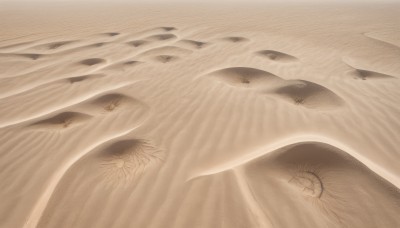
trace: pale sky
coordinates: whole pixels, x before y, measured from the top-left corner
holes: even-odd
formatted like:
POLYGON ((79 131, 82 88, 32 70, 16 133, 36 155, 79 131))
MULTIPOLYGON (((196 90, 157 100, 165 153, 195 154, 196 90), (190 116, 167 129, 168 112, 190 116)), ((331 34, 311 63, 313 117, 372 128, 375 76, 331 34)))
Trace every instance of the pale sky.
POLYGON ((400 0, 0 0, 0 2, 129 2, 133 3, 138 2, 152 2, 171 3, 175 2, 186 3, 203 3, 207 2, 214 3, 227 3, 225 4, 234 3, 252 3, 250 2, 259 3, 284 3, 288 2, 295 3, 305 3, 309 2, 322 3, 336 3, 334 2, 347 3, 353 2, 362 3, 378 3, 393 2, 400 3, 400 0))

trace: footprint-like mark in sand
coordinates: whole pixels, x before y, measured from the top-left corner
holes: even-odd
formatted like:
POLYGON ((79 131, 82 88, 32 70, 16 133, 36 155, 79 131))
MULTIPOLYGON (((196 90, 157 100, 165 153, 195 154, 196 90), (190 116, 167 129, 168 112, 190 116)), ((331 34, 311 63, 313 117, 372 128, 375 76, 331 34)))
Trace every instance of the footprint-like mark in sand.
POLYGON ((244 37, 236 36, 232 36, 228 37, 225 37, 221 39, 228 42, 237 43, 249 41, 249 39, 244 37))
POLYGON ((354 79, 369 80, 373 80, 388 79, 392 79, 396 78, 396 77, 389 75, 372 71, 357 69, 353 69, 355 70, 351 70, 348 72, 354 79))
POLYGON ((172 34, 156 34, 158 35, 153 35, 146 38, 146 40, 151 41, 162 41, 175 39, 179 38, 176 35, 172 34))
POLYGON ((127 140, 122 140, 114 143, 99 152, 97 156, 101 172, 104 175, 105 181, 113 186, 124 185, 132 181, 135 177, 138 178, 144 172, 146 167, 152 163, 161 161, 161 151, 151 144, 149 141, 141 139, 129 139, 127 140))
POLYGON ((199 49, 201 49, 207 46, 209 44, 206 42, 197 41, 193 40, 184 39, 177 42, 179 43, 186 46, 190 48, 199 49))
POLYGON ((63 112, 61 113, 46 119, 42 120, 41 120, 30 125, 32 127, 36 129, 45 130, 63 130, 71 128, 77 126, 93 117, 91 116, 83 113, 75 112, 63 112))
POLYGON ((273 74, 266 71, 260 70, 255 68, 245 67, 230 67, 232 68, 227 68, 215 71, 207 74, 207 76, 214 78, 228 85, 236 87, 247 88, 256 88, 267 87, 275 84, 283 80, 277 76, 273 74))
POLYGON ((86 59, 79 62, 80 64, 88 66, 93 66, 98 64, 105 63, 106 61, 105 59, 99 58, 89 58, 91 59, 86 59))
POLYGON ((288 80, 284 86, 274 89, 271 95, 276 95, 281 98, 293 104, 301 106, 312 109, 327 109, 336 108, 344 104, 344 100, 327 88, 315 83, 309 81, 303 80, 288 80))
POLYGON ((255 52, 258 56, 264 57, 268 59, 273 61, 286 63, 291 62, 298 60, 297 58, 291 55, 284 53, 272 50, 263 50, 255 52))

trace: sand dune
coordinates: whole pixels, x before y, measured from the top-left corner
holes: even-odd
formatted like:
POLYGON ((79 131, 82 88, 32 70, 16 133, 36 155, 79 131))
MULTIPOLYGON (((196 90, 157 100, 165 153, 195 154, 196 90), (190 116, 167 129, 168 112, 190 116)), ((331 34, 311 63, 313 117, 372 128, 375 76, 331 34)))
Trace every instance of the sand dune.
POLYGON ((288 85, 285 85, 275 90, 274 93, 286 100, 296 105, 300 105, 309 108, 332 108, 339 107, 344 104, 344 100, 337 95, 333 92, 326 88, 318 84, 309 81, 301 80, 292 80, 287 82, 288 85))
MULTIPOLYGON (((244 185, 239 187, 250 192, 252 200, 247 200, 257 205, 248 208, 259 208, 263 213, 268 215, 270 226, 284 227, 289 226, 339 226, 347 226, 354 227, 363 226, 367 227, 374 226, 397 226, 398 222, 395 215, 399 202, 399 189, 383 179, 347 153, 331 145, 318 142, 302 142, 287 145, 240 164, 232 166, 227 166, 222 170, 198 178, 194 177, 191 181, 201 181, 201 179, 212 179, 216 175, 222 175, 226 172, 232 172, 236 177, 236 185, 244 185), (300 218, 288 220, 279 216, 279 211, 286 211, 293 210, 292 214, 301 214, 300 218), (291 205, 290 201, 301 201, 300 207, 288 209, 282 202, 291 205), (382 199, 380 206, 367 205, 375 198, 382 199), (364 219, 360 221, 351 215, 357 214, 364 219), (268 190, 269 185, 275 186, 275 188, 268 190), (383 222, 378 219, 388 216, 383 222), (288 194, 292 195, 289 199, 284 196, 288 194)), ((256 223, 252 226, 261 226, 256 223)))
POLYGON ((190 48, 200 49, 203 48, 208 45, 208 43, 194 40, 183 39, 185 40, 180 40, 180 42, 181 44, 190 48))
POLYGON ((2 6, 0 44, 0 186, 0 227, 31 228, 143 227, 147 228, 214 227, 339 227, 400 227, 400 175, 399 162, 400 108, 400 72, 399 7, 384 5, 377 7, 360 4, 309 7, 298 5, 184 6, 116 4, 14 5, 10 3, 2 6))
POLYGON ((263 57, 265 57, 271 60, 279 62, 289 62, 296 61, 297 59, 297 58, 288 54, 272 50, 264 50, 256 52, 259 55, 263 57))
POLYGON ((354 76, 355 79, 368 80, 374 80, 385 79, 396 78, 393 76, 389 75, 367 70, 356 69, 353 71, 349 72, 350 74, 354 76))
POLYGON ((82 113, 74 112, 63 112, 47 119, 42 120, 35 123, 31 125, 31 126, 46 130, 49 129, 53 128, 58 129, 64 129, 77 125, 90 118, 91 116, 82 113))
POLYGON ((246 88, 265 86, 265 87, 270 86, 274 84, 278 84, 282 79, 268 72, 259 69, 247 67, 231 67, 233 68, 228 68, 215 71, 210 73, 209 76, 212 76, 225 83, 237 87, 248 87, 246 88))

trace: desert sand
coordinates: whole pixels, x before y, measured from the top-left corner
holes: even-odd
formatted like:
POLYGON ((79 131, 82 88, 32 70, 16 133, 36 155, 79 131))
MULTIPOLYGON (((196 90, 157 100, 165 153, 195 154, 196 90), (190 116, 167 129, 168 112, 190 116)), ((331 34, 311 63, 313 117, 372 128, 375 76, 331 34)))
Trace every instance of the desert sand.
POLYGON ((0 228, 206 228, 223 227, 230 228, 366 227, 393 228, 400 226, 400 4, 316 4, 214 5, 106 4, 91 2, 76 4, 1 3, 0 13, 0 228))

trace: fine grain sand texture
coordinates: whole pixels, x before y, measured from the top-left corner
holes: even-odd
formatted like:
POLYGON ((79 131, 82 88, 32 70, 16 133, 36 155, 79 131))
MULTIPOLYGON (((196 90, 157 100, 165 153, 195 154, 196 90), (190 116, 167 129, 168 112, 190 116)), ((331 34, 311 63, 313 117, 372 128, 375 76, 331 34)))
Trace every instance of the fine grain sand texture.
POLYGON ((0 228, 11 228, 267 228, 318 227, 381 228, 400 228, 400 5, 337 4, 333 5, 172 5, 106 4, 93 2, 77 4, 52 3, 0 4, 0 228))

